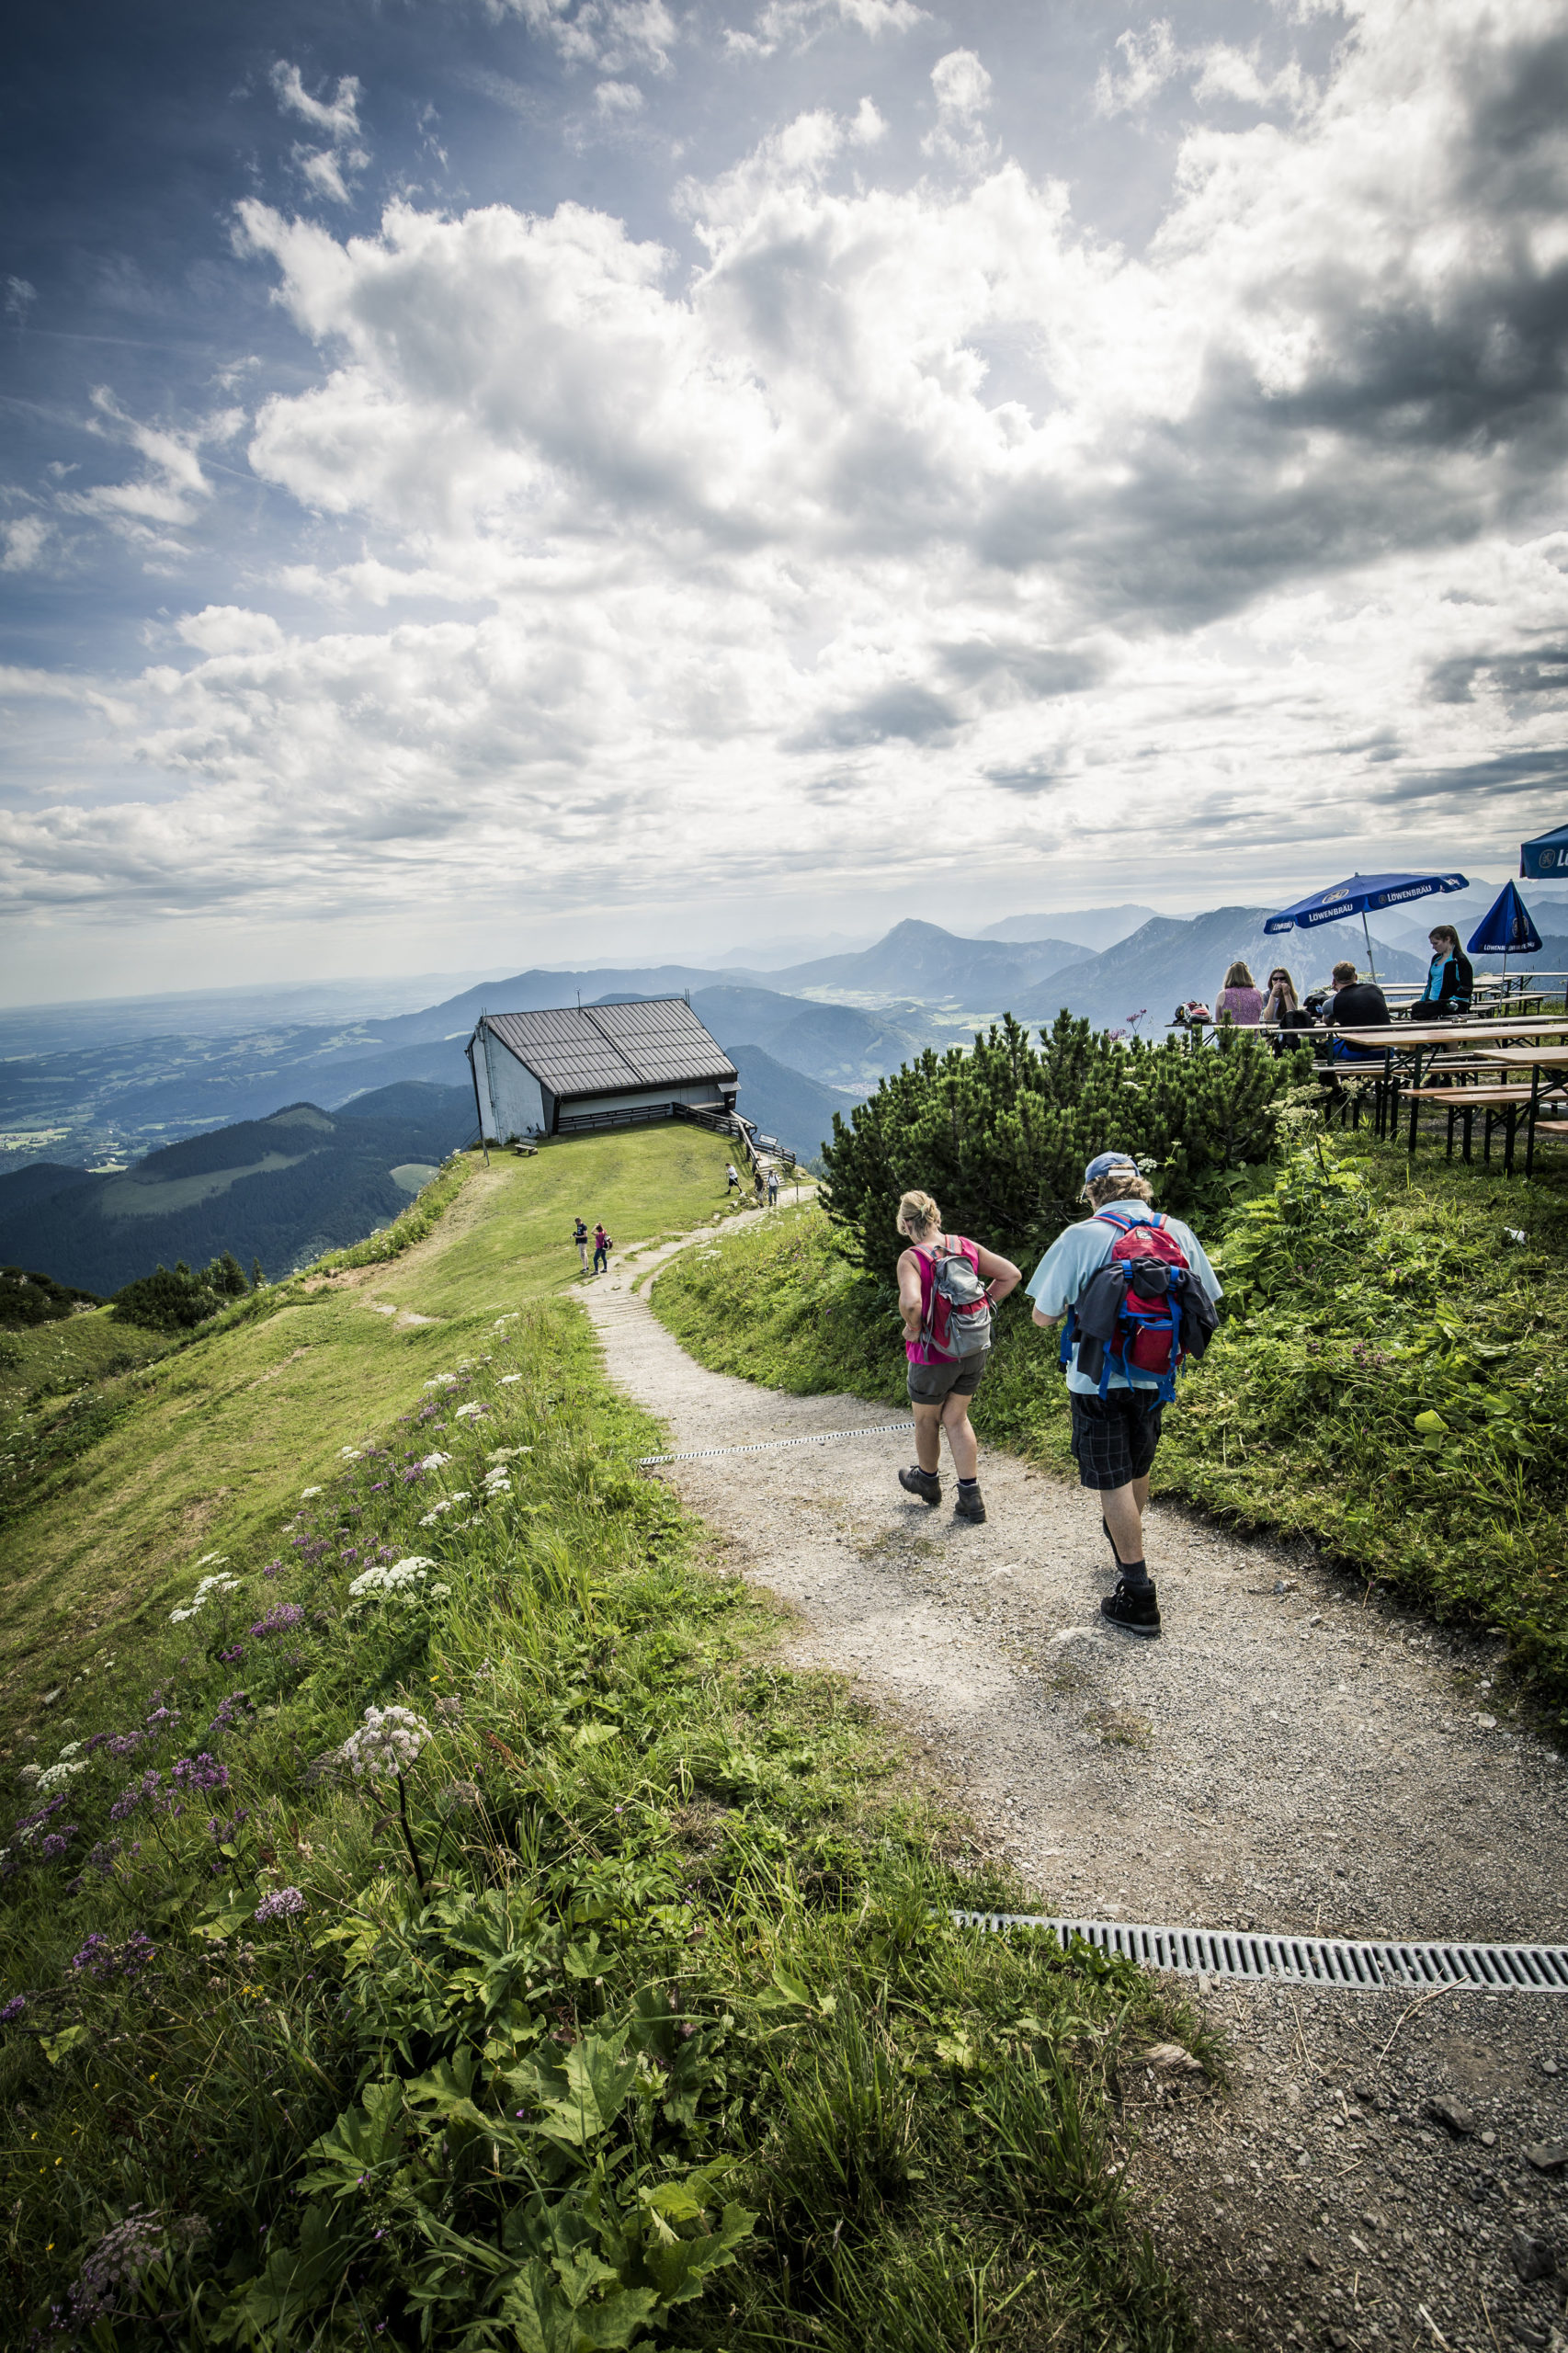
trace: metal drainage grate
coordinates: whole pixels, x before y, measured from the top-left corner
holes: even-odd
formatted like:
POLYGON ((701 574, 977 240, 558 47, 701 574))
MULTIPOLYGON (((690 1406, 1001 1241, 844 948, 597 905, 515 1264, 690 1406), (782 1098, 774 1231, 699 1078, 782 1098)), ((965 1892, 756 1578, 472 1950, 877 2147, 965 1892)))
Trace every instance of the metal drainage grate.
POLYGON ((913 1422, 903 1422, 894 1425, 874 1426, 812 1434, 807 1436, 677 1453, 661 1453, 637 1459, 638 1467, 650 1467, 661 1464, 782 1449, 844 1439, 902 1434, 913 1436, 913 1422))
POLYGON ((1125 1957, 1143 1966, 1189 1975, 1253 1982, 1274 1981, 1369 1991, 1461 1985, 1501 1991, 1568 1994, 1568 1947, 1415 1942, 1369 1942, 986 1913, 955 1911, 954 1922, 994 1933, 1016 1927, 1053 1930, 1063 1944, 1075 1936, 1100 1950, 1125 1957))

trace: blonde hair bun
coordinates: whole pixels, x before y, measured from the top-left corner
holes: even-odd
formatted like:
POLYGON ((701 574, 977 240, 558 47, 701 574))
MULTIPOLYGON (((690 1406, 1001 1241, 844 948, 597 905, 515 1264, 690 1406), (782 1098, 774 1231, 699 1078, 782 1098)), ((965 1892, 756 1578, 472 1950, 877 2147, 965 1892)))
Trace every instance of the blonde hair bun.
POLYGON ((924 1191, 914 1190, 903 1193, 900 1199, 896 1222, 898 1230, 913 1241, 919 1242, 932 1232, 940 1230, 940 1211, 935 1199, 924 1191))

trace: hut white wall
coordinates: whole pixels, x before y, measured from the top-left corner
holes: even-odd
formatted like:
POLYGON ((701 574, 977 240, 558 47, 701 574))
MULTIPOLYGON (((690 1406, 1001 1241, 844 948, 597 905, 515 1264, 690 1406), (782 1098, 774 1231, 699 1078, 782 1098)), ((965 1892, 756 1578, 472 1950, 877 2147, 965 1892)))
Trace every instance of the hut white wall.
POLYGON ((488 1141, 504 1142, 514 1137, 534 1136, 547 1132, 548 1125, 542 1092, 535 1076, 482 1024, 474 1040, 473 1050, 479 1083, 481 1121, 488 1141))

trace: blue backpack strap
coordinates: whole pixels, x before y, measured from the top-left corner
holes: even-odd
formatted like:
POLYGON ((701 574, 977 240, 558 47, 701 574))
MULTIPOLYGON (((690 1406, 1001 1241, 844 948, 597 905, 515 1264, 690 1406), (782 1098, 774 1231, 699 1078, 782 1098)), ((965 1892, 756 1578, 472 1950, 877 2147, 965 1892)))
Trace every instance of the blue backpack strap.
POLYGON ((1059 1361, 1063 1368, 1070 1364, 1074 1345, 1075 1310, 1070 1306, 1066 1312, 1060 1347, 1059 1361))
POLYGON ((1115 1230, 1123 1234, 1130 1231, 1132 1225, 1140 1222, 1124 1214, 1119 1216, 1111 1207, 1095 1213, 1096 1220, 1111 1224, 1115 1230))

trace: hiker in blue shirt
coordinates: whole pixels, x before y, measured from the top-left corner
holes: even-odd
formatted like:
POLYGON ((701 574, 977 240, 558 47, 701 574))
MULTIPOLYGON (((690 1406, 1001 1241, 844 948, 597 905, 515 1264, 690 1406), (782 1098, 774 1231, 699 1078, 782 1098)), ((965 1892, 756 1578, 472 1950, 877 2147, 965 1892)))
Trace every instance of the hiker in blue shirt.
POLYGON ((1473 969, 1461 949, 1457 931, 1450 926, 1434 926, 1428 936, 1433 954, 1423 995, 1407 1009, 1411 1019, 1445 1018, 1470 1012, 1473 988, 1473 969))
MULTIPOLYGON (((1102 1614, 1113 1627, 1149 1638, 1161 1631, 1156 1589, 1145 1564, 1142 1526, 1163 1415, 1159 1378, 1132 1368, 1131 1381, 1114 1357, 1097 1378, 1081 1368, 1079 1356, 1090 1354, 1085 1334, 1071 1334, 1066 1370, 1073 1420, 1072 1444, 1083 1486, 1098 1495, 1104 1531, 1120 1574, 1114 1594, 1101 1601, 1102 1614)), ((1212 1321, 1212 1305, 1221 1295, 1220 1281, 1200 1245, 1186 1223, 1153 1211, 1151 1188, 1130 1156, 1109 1150, 1092 1159, 1085 1172, 1084 1194, 1092 1215, 1057 1236, 1026 1287, 1039 1327, 1053 1326, 1082 1302, 1129 1227, 1152 1222, 1181 1256, 1206 1296, 1202 1311, 1212 1321)))

